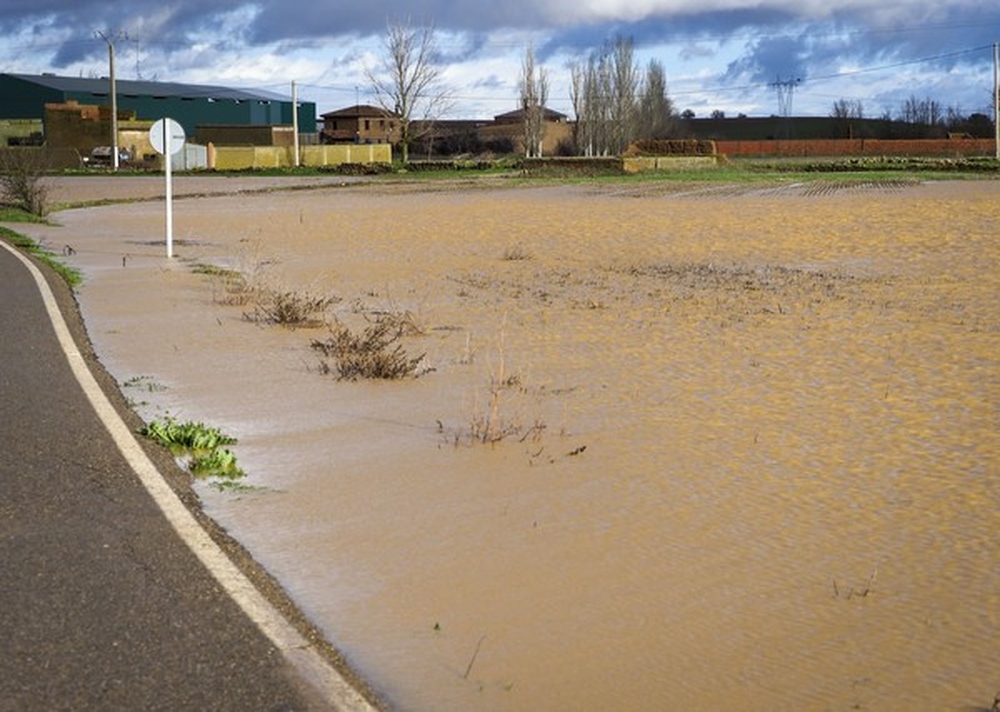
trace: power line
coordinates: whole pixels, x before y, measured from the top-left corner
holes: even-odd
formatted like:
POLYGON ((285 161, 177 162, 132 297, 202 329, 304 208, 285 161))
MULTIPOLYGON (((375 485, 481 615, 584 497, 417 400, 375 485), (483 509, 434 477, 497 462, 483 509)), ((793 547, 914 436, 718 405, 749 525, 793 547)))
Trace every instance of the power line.
POLYGON ((954 58, 992 49, 992 45, 983 45, 978 47, 922 58, 902 61, 890 64, 818 76, 808 78, 811 82, 828 80, 887 70, 912 65, 954 58))
MULTIPOLYGON (((861 75, 888 71, 902 67, 962 58, 992 49, 992 45, 982 45, 974 47, 923 57, 856 69, 806 77, 803 81, 809 85, 861 75)), ((706 82, 693 89, 677 88, 676 81, 669 92, 672 98, 697 95, 761 91, 768 87, 775 89, 774 83, 754 82, 738 85, 722 85, 717 78, 714 83, 706 82)), ((958 30, 982 26, 957 23, 953 24, 899 28, 882 30, 876 29, 841 32, 811 33, 810 37, 826 35, 833 36, 892 33, 901 33, 949 29, 958 30)), ((508 103, 517 101, 518 97, 511 94, 469 94, 456 92, 449 95, 452 100, 485 103, 508 103)), ((300 83, 300 87, 326 92, 350 95, 356 87, 353 82, 349 85, 300 83)), ((21 48, 54 48, 83 42, 83 40, 67 40, 66 42, 32 43, 21 48)), ((162 41, 144 43, 148 57, 149 47, 191 47, 190 43, 162 41)), ((732 40, 743 35, 722 34, 700 36, 696 39, 732 40)), ((523 45, 519 42, 492 41, 492 47, 516 47, 523 45)), ((231 43, 219 42, 202 46, 208 49, 219 49, 230 47, 231 43)), ((761 34, 752 32, 745 37, 787 36, 788 33, 761 34)), ((552 96, 553 102, 569 102, 570 96, 552 96)), ((287 82, 283 81, 257 88, 287 86, 287 82)), ((361 43, 361 47, 368 46, 368 41, 361 43)), ((489 41, 483 46, 491 46, 489 41)), ((662 44, 673 44, 669 41, 662 44)))

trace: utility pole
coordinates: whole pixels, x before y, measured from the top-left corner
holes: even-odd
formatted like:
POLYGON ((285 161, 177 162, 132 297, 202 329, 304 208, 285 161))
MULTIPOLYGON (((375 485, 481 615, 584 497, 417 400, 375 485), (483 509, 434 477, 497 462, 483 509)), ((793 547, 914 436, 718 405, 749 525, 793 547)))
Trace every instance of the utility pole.
POLYGON ((112 164, 113 168, 116 172, 119 167, 118 132, 117 105, 115 74, 115 59, 114 42, 123 35, 117 30, 112 33, 106 33, 102 31, 96 31, 95 35, 107 43, 109 55, 109 69, 111 117, 111 134, 112 164))
POLYGON ((299 168, 300 162, 298 109, 297 90, 297 84, 294 79, 291 84, 292 94, 292 112, 293 134, 293 146, 294 154, 293 163, 294 167, 299 168))
POLYGON ((1000 43, 994 43, 993 47, 994 51, 994 78, 993 101, 994 114, 995 142, 995 156, 996 160, 1000 161, 1000 43))

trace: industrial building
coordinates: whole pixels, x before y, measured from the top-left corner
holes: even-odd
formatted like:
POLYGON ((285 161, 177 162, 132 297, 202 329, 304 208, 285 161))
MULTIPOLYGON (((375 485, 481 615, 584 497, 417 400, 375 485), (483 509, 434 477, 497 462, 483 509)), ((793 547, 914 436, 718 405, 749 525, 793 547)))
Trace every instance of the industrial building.
MULTIPOLYGON (((142 121, 154 121, 164 117, 172 118, 181 124, 189 136, 194 136, 199 125, 261 126, 291 125, 293 121, 291 98, 266 91, 152 81, 116 80, 117 111, 127 113, 142 121)), ((49 74, 33 75, 0 73, 0 119, 27 119, 44 120, 46 104, 70 104, 110 106, 110 81, 106 78, 86 78, 64 77, 49 74)), ((311 133, 316 125, 316 103, 299 101, 298 125, 311 133)))

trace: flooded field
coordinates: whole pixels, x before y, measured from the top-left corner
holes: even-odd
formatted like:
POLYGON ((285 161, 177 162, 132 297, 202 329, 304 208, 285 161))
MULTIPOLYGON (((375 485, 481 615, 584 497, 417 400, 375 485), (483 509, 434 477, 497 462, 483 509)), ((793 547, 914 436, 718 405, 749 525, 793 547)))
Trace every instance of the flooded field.
POLYGON ((29 228, 57 249, 67 243, 86 278, 78 297, 97 352, 145 418, 168 414, 215 424, 241 440, 235 450, 254 490, 235 494, 197 485, 208 512, 251 550, 393 707, 402 710, 655 710, 988 710, 1000 682, 1000 182, 898 183, 769 187, 628 185, 441 190, 370 185, 181 200, 174 206, 175 260, 164 258, 161 202, 60 212, 61 228, 29 228), (247 320, 252 307, 227 298, 224 282, 196 264, 233 270, 268 288, 336 297, 325 317, 359 329, 389 314, 406 321, 405 352, 424 357, 415 380, 345 382, 323 373, 310 341, 328 336, 326 328, 290 329, 247 320), (481 443, 484 422, 503 437, 481 443))

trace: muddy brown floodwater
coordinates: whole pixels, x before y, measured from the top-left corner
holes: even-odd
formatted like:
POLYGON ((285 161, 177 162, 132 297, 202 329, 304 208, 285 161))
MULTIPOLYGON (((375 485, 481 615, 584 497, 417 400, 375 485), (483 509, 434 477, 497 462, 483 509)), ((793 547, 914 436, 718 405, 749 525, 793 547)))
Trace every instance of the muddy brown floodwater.
POLYGON ((848 709, 965 710, 989 707, 1000 681, 1000 182, 813 184, 760 188, 638 185, 427 189, 366 185, 182 200, 174 205, 175 260, 164 258, 162 203, 147 202, 62 212, 59 228, 25 227, 57 250, 67 243, 86 280, 77 294, 97 353, 147 420, 167 413, 219 426, 240 439, 236 452, 255 491, 231 494, 197 484, 207 511, 247 547, 393 706, 401 710, 848 709), (247 306, 229 305, 221 279, 196 273, 196 263, 232 269, 271 289, 337 296, 326 316, 359 327, 385 313, 404 314, 417 329, 402 342, 408 354, 426 353, 420 378, 395 382, 340 382, 322 373, 309 341, 327 336, 324 329, 286 329, 247 321, 247 306), (473 424, 491 415, 497 391, 496 416, 511 434, 493 446, 472 441, 473 424))

